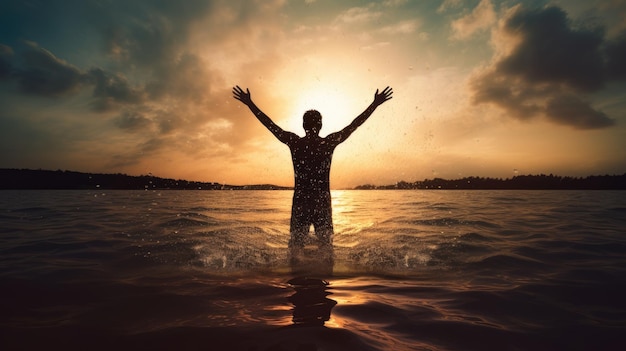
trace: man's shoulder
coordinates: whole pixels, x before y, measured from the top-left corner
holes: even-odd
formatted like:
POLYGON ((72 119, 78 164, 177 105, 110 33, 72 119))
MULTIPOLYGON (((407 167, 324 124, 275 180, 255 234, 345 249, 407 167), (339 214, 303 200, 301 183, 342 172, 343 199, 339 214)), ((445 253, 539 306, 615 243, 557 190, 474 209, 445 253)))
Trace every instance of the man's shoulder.
POLYGON ((282 138, 280 138, 282 142, 288 145, 295 143, 296 143, 303 138, 292 132, 286 131, 285 131, 281 137, 282 138))
POLYGON ((342 142, 341 132, 334 132, 324 137, 324 140, 326 144, 332 144, 335 146, 342 142))

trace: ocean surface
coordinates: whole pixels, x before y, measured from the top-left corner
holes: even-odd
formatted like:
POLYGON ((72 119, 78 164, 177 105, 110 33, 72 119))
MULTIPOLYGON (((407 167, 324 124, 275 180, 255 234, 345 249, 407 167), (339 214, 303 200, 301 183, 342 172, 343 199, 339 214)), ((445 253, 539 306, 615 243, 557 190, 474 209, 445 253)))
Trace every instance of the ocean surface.
POLYGON ((295 263, 287 246, 291 191, 93 191, 0 191, 0 349, 171 350, 626 350, 626 191, 333 191, 335 234, 333 252, 320 252, 313 241, 295 263))

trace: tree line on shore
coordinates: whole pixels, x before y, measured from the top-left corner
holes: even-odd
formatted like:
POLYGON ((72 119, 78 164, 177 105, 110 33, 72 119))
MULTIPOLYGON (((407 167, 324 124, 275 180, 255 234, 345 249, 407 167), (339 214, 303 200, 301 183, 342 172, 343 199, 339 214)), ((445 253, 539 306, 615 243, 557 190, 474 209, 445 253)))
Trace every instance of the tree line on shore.
POLYGON ((151 175, 132 176, 124 174, 104 174, 86 173, 71 171, 62 171, 19 169, 0 169, 0 189, 77 189, 106 189, 135 190, 159 190, 163 189, 194 190, 273 190, 292 189, 287 187, 282 187, 269 184, 247 185, 233 185, 208 182, 191 181, 179 179, 162 178, 151 175))
POLYGON ((382 186, 368 185, 357 186, 356 189, 454 189, 477 190, 494 190, 503 189, 513 190, 517 189, 540 190, 560 189, 565 190, 569 189, 574 190, 578 189, 583 190, 622 190, 626 189, 626 174, 620 175, 602 175, 582 177, 565 177, 561 176, 540 174, 541 175, 520 175, 504 179, 500 178, 466 177, 460 179, 448 180, 440 178, 428 179, 422 181, 410 182, 401 181, 395 184, 382 186))
MULTIPOLYGON (((132 176, 124 174, 100 174, 58 170, 0 169, 0 189, 107 189, 140 190, 174 189, 185 190, 289 190, 294 188, 267 184, 243 185, 232 185, 219 183, 191 181, 178 179, 162 178, 151 175, 132 176)), ((620 175, 601 175, 582 177, 567 177, 542 174, 538 175, 520 175, 504 179, 500 178, 466 177, 459 179, 449 180, 440 178, 428 179, 412 182, 401 181, 390 185, 361 185, 354 188, 360 190, 397 190, 414 189, 429 190, 434 189, 462 190, 533 189, 542 190, 556 189, 607 190, 626 190, 626 174, 620 175)))

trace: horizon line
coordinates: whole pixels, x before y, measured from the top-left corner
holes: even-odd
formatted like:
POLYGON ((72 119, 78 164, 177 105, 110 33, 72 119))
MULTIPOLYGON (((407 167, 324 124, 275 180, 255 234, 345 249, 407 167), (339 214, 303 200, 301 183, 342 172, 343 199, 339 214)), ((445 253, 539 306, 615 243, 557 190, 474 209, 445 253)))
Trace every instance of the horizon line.
MULTIPOLYGON (((445 182, 449 184, 462 181, 468 181, 468 185, 473 180, 480 182, 509 182, 520 178, 531 177, 540 178, 538 177, 574 181, 588 181, 592 178, 607 177, 615 178, 620 177, 626 177, 626 172, 621 174, 595 174, 584 176, 566 176, 556 175, 552 173, 548 174, 518 174, 511 177, 504 178, 500 177, 467 176, 459 178, 449 179, 439 177, 425 178, 422 180, 410 181, 400 180, 390 184, 379 185, 368 183, 357 185, 353 187, 334 188, 331 190, 365 190, 406 189, 421 185, 445 182)), ((207 181, 168 178, 157 176, 151 173, 138 175, 116 172, 118 173, 98 173, 69 170, 32 169, 28 168, 0 168, 0 171, 4 172, 8 171, 31 172, 69 173, 100 176, 122 176, 134 178, 150 178, 168 181, 186 182, 192 184, 197 184, 212 185, 214 188, 219 187, 231 189, 242 189, 269 188, 277 190, 293 190, 293 186, 287 186, 268 183, 245 184, 241 185, 207 181)), ((457 183, 456 189, 473 189, 468 187, 459 188, 457 183)), ((434 189, 427 185, 424 189, 434 189)), ((620 188, 626 188, 625 184, 620 188)), ((439 188, 444 189, 440 184, 439 188)), ((456 188, 444 188, 447 189, 454 189, 456 188)))

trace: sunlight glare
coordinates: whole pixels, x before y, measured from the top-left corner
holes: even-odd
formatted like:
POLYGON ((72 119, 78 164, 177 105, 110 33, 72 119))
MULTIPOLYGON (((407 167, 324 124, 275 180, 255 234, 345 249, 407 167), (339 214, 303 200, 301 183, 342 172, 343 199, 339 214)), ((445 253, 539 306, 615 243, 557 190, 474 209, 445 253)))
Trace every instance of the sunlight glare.
POLYGON ((356 97, 350 95, 348 91, 339 89, 337 87, 331 88, 320 84, 303 91, 295 99, 290 117, 289 126, 290 130, 299 133, 302 129, 302 115, 308 110, 314 109, 319 111, 322 115, 322 130, 320 135, 324 136, 342 129, 346 126, 368 106, 358 106, 356 97))

